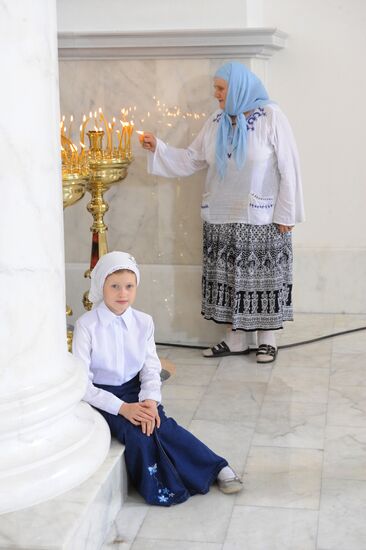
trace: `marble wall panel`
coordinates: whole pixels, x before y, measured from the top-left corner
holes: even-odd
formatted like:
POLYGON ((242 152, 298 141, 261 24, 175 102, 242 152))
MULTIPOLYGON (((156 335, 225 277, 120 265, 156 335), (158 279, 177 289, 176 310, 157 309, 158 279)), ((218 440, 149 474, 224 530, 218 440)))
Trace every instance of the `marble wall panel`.
MULTIPOLYGON (((79 127, 83 113, 93 112, 101 106, 107 118, 119 115, 122 107, 131 107, 129 118, 133 119, 137 128, 152 132, 171 145, 185 147, 194 139, 209 114, 218 107, 212 95, 212 75, 221 62, 212 60, 102 60, 60 61, 61 114, 65 115, 67 126, 73 113, 75 119, 71 135, 78 144, 79 127)), ((205 170, 188 178, 166 179, 148 175, 146 169, 146 152, 140 148, 136 134, 132 140, 134 159, 126 179, 111 189, 106 195, 111 208, 104 218, 109 227, 108 241, 110 249, 130 250, 143 263, 152 264, 199 265, 201 261, 202 224, 200 217, 200 199, 205 177, 205 170)), ((66 258, 67 262, 87 262, 90 254, 90 235, 89 230, 92 220, 85 207, 90 197, 86 196, 82 201, 65 212, 65 238, 66 258)))

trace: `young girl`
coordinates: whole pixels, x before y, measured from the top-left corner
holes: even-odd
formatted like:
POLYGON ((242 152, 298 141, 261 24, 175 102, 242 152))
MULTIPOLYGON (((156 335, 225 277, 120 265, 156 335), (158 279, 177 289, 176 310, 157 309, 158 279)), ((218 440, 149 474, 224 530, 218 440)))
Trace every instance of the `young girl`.
POLYGON ((133 257, 125 252, 111 252, 101 257, 91 274, 91 288, 89 296, 95 307, 80 317, 76 323, 73 341, 73 353, 84 361, 89 371, 89 380, 84 400, 99 410, 106 420, 113 436, 125 445, 125 458, 128 473, 133 484, 149 504, 167 506, 183 502, 196 493, 207 493, 211 484, 216 480, 220 489, 226 493, 236 493, 242 489, 242 483, 225 459, 217 455, 189 432, 180 426, 171 418, 167 417, 161 404, 161 365, 155 349, 153 320, 150 316, 132 308, 140 278, 139 269, 133 257))

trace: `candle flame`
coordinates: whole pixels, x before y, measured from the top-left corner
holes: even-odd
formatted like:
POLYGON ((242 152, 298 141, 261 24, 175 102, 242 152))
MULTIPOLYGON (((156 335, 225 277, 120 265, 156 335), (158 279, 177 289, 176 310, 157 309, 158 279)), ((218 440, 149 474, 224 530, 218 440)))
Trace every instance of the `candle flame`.
POLYGON ((136 133, 140 135, 144 135, 144 131, 138 131, 137 129, 136 133))
POLYGON ((83 120, 84 123, 86 120, 86 116, 84 113, 83 117, 82 121, 83 120))

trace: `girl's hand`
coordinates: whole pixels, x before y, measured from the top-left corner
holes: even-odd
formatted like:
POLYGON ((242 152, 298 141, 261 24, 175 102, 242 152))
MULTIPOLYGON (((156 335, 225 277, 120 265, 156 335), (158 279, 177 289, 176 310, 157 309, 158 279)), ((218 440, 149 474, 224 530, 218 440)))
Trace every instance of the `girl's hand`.
POLYGON ((145 422, 145 421, 141 422, 141 429, 143 433, 149 436, 153 433, 155 426, 158 428, 160 427, 160 417, 158 412, 157 405, 156 401, 152 400, 146 400, 142 403, 154 416, 154 418, 150 420, 145 422))
POLYGON ((144 422, 148 422, 155 421, 155 416, 152 410, 144 405, 143 403, 128 403, 124 402, 120 408, 119 414, 129 420, 132 424, 136 425, 140 425, 144 422))
POLYGON ((155 152, 157 143, 157 141, 155 137, 152 133, 148 132, 144 132, 143 134, 139 135, 139 139, 141 144, 143 148, 152 152, 155 152))
POLYGON ((275 224, 277 227, 280 233, 284 233, 292 231, 292 230, 294 226, 288 226, 280 224, 275 224))

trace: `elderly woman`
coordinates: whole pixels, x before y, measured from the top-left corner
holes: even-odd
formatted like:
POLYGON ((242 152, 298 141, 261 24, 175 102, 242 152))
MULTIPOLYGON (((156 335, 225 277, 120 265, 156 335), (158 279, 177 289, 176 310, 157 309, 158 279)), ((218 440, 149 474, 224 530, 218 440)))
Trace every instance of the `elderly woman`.
POLYGON ((304 214, 301 183, 297 150, 293 135, 287 119, 277 104, 272 102, 258 77, 239 62, 231 62, 222 66, 216 73, 214 79, 214 93, 220 108, 210 116, 194 141, 186 150, 170 147, 150 133, 145 133, 141 145, 149 151, 148 168, 150 173, 165 177, 188 176, 201 169, 208 168, 201 208, 203 223, 202 315, 205 319, 228 325, 223 341, 202 353, 207 357, 248 354, 247 332, 258 331, 257 363, 268 363, 275 360, 277 353, 275 331, 283 328, 284 321, 293 321, 292 294, 292 230, 295 224, 304 220, 304 214))

